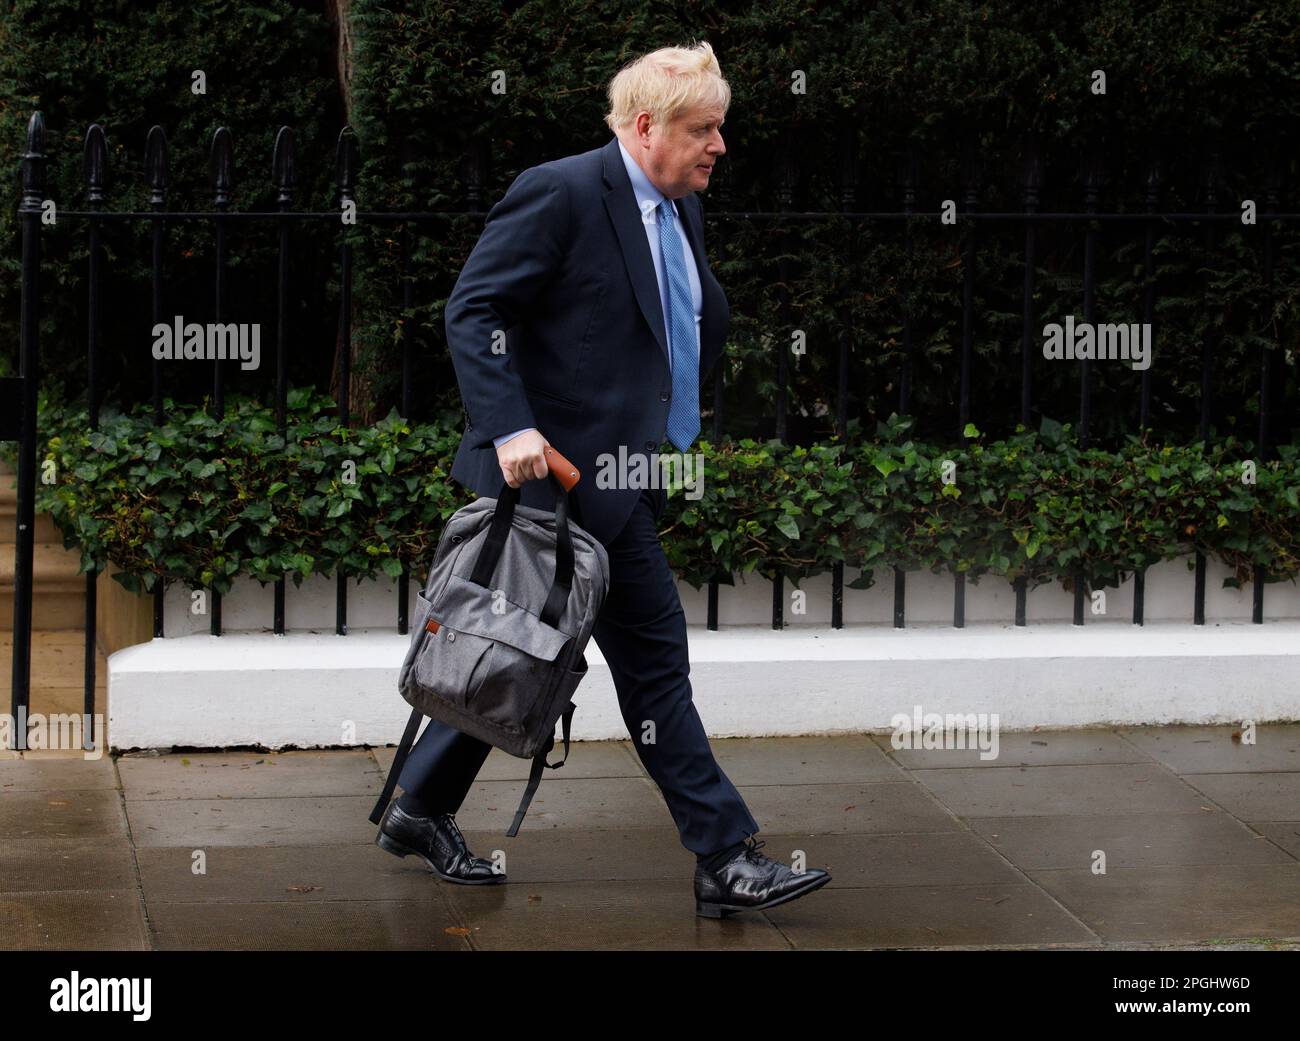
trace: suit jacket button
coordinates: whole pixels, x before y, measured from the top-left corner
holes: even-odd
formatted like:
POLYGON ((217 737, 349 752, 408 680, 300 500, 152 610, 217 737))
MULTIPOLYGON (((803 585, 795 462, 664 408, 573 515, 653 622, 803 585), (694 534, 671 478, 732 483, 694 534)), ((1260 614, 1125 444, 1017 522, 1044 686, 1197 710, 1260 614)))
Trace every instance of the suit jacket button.
POLYGON ((660 402, 668 402, 670 397, 669 393, 663 392, 660 396, 660 402))
POLYGON ((645 447, 647 451, 653 451, 656 446, 656 442, 647 440, 645 443, 645 447))

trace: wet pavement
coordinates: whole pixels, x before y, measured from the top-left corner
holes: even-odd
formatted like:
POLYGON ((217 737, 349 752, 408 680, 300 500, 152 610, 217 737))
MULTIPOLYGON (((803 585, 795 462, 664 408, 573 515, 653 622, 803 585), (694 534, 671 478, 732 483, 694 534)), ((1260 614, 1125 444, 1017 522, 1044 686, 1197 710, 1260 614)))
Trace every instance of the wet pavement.
POLYGON ((74 753, 0 753, 0 949, 812 949, 883 948, 1300 949, 1300 725, 1259 726, 1254 745, 1234 739, 1234 727, 1163 727, 1001 734, 999 758, 981 762, 978 750, 893 750, 888 735, 713 740, 715 754, 763 827, 764 853, 788 863, 803 850, 806 866, 828 868, 834 879, 821 890, 776 908, 715 920, 694 915, 693 855, 682 847, 665 805, 628 742, 578 742, 562 770, 547 771, 517 838, 506 837, 529 766, 495 749, 456 819, 477 856, 504 852, 507 884, 475 888, 441 882, 416 858, 399 859, 374 846, 376 828, 367 820, 395 750, 133 754, 87 762, 74 753))

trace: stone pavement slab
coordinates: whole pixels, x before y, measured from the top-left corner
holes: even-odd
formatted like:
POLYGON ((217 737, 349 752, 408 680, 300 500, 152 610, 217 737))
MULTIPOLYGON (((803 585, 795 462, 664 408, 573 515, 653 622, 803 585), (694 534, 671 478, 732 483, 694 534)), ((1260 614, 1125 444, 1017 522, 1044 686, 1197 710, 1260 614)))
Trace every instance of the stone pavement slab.
POLYGON ((448 886, 448 897, 471 930, 474 946, 484 950, 765 950, 790 948, 788 941, 764 915, 739 916, 722 922, 696 917, 692 887, 680 881, 593 881, 475 887, 448 886))
POLYGON ((1175 727, 1125 728, 1116 732, 1123 739, 1178 773, 1243 773, 1257 771, 1300 771, 1300 724, 1278 724, 1258 728, 1255 744, 1244 743, 1240 738, 1241 727, 1175 727))
POLYGON ((439 894, 411 900, 390 901, 382 900, 319 902, 297 906, 285 903, 161 904, 150 916, 151 938, 155 950, 470 950, 466 932, 439 894))
POLYGON ((55 839, 10 842, 6 840, 0 856, 0 890, 9 895, 38 892, 52 893, 66 891, 127 890, 137 886, 136 867, 127 837, 55 839))
POLYGON ((1300 938, 1300 863, 1266 865, 1151 866, 1140 868, 1110 868, 1104 876, 1085 870, 1028 872, 1029 877, 1068 908, 1104 941, 1196 941, 1210 936, 1300 938))
MULTIPOLYGON (((689 886, 695 867, 695 857, 681 845, 675 829, 663 828, 652 830, 531 827, 529 817, 514 838, 507 837, 502 828, 490 831, 462 831, 470 848, 478 855, 491 859, 499 855, 508 879, 507 885, 554 882, 615 881, 672 881, 689 886)), ((427 867, 407 857, 408 870, 419 870, 429 877, 427 867)), ((384 858, 398 862, 386 853, 384 858)))
POLYGON ((1198 792, 1158 763, 942 769, 916 769, 910 772, 953 813, 964 818, 1049 815, 1087 816, 1149 812, 1172 813, 1199 813, 1205 801, 1198 792))
POLYGON ((1034 884, 914 886, 835 888, 833 882, 809 897, 764 912, 797 949, 922 948, 976 943, 990 945, 1041 945, 1095 942, 1096 935, 1034 884))
POLYGON ((1248 822, 1249 826, 1273 843, 1294 857, 1300 858, 1300 820, 1293 820, 1284 822, 1260 822, 1256 821, 1248 822))
POLYGON ((381 794, 384 779, 368 751, 295 751, 267 754, 248 752, 203 753, 151 756, 135 754, 121 757, 118 767, 127 801, 155 799, 222 799, 348 795, 381 794))
POLYGON ((789 852, 796 847, 803 847, 809 865, 825 868, 834 876, 822 892, 840 888, 990 884, 1013 884, 1025 881, 1020 872, 982 838, 965 829, 950 832, 870 835, 866 842, 861 835, 849 833, 810 836, 759 835, 768 844, 762 851, 790 863, 789 852))
POLYGON ((507 884, 471 888, 441 882, 416 858, 397 859, 376 847, 369 815, 392 760, 393 749, 139 754, 89 761, 50 752, 0 758, 0 946, 18 949, 725 949, 897 948, 1276 949, 1300 947, 1300 726, 1259 727, 1255 746, 1233 741, 1234 727, 1124 729, 1000 734, 998 759, 984 762, 976 749, 893 749, 888 735, 715 740, 715 754, 760 823, 765 854, 831 870, 833 881, 816 893, 765 912, 712 921, 694 915, 693 855, 682 848, 667 808, 628 740, 575 744, 564 768, 546 774, 518 837, 505 836, 522 792, 529 764, 494 750, 456 818, 476 854, 504 857, 507 884))
POLYGON ((189 848, 140 848, 137 853, 140 881, 152 907, 168 903, 211 904, 255 902, 298 904, 366 900, 418 900, 431 896, 431 877, 422 862, 417 870, 413 858, 399 859, 379 849, 371 842, 341 845, 303 846, 210 847, 199 862, 189 848))
POLYGON ((0 947, 9 950, 150 950, 139 888, 111 890, 0 892, 0 947))
POLYGON ((1000 733, 996 759, 985 759, 978 747, 942 749, 893 748, 891 734, 871 735, 871 739, 891 759, 907 769, 1024 766, 1141 763, 1151 762, 1154 758, 1116 732, 1088 730, 1080 731, 1000 733))
POLYGON ((847 833, 871 834, 954 831, 960 828, 960 823, 919 785, 906 781, 902 783, 889 781, 852 784, 832 784, 737 786, 755 818, 764 830, 787 832, 805 829, 812 834, 847 833))
POLYGON ((0 753, 0 796, 21 791, 44 791, 52 789, 101 789, 116 790, 120 784, 112 755, 105 754, 96 760, 87 760, 75 753, 55 752, 25 755, 9 750, 0 753))
POLYGON ((111 789, 51 787, 43 790, 27 790, 7 792, 0 799, 0 833, 7 848, 44 841, 71 840, 100 843, 127 840, 127 822, 119 792, 111 789))
POLYGON ((1207 796, 1228 812, 1244 820, 1257 821, 1292 821, 1300 819, 1300 772, 1289 773, 1273 772, 1250 772, 1241 774, 1183 774, 1184 781, 1207 796))
POLYGON ((907 780, 906 774, 865 734, 846 737, 806 737, 712 740, 715 758, 736 786, 831 784, 907 780))
POLYGON ((147 799, 125 803, 136 847, 179 846, 198 848, 206 846, 313 845, 373 841, 375 828, 367 820, 376 796, 336 796, 320 798, 289 798, 271 797, 224 799, 147 799))
POLYGON ((1208 806, 1203 813, 1156 813, 1095 816, 1037 816, 970 819, 970 826, 996 850, 1021 869, 1079 869, 1090 866, 1095 851, 1104 850, 1109 867, 1224 865, 1250 865, 1292 863, 1295 857, 1230 815, 1208 806))

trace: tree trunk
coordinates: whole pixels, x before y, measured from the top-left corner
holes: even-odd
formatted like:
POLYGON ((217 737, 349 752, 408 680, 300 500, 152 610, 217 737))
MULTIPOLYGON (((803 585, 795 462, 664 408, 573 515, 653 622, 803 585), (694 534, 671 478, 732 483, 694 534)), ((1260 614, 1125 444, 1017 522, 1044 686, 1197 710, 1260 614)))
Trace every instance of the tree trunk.
MULTIPOLYGON (((326 0, 326 16, 334 31, 337 78, 345 125, 351 123, 353 105, 352 89, 353 49, 350 16, 351 0, 326 0)), ((356 361, 357 347, 355 339, 345 345, 342 328, 337 332, 330 382, 330 392, 338 401, 342 353, 345 348, 349 353, 349 409, 363 425, 373 422, 376 406, 371 400, 371 383, 359 370, 356 361)), ((352 298, 352 327, 356 328, 362 316, 361 299, 354 294, 352 298)))

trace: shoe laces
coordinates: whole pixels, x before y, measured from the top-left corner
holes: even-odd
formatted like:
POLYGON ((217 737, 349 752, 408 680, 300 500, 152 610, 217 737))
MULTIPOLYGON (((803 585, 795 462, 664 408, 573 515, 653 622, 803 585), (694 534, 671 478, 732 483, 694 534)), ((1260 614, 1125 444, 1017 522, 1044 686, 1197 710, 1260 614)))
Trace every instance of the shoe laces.
POLYGON ((442 815, 444 821, 455 836, 458 841, 460 848, 467 849, 467 844, 452 814, 448 813, 442 815))
POLYGON ((745 853, 746 857, 755 863, 761 864, 770 859, 765 855, 758 853, 758 850, 766 844, 764 840, 756 840, 751 837, 748 841, 745 853))

